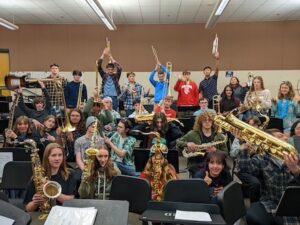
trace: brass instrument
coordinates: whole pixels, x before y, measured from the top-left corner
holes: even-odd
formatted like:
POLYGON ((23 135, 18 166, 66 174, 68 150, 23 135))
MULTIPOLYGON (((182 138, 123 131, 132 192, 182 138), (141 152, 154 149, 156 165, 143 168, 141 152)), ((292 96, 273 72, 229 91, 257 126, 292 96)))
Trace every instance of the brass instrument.
POLYGON ((212 99, 213 101, 213 108, 217 114, 218 114, 222 113, 220 111, 220 102, 221 100, 220 95, 214 95, 212 99))
POLYGON ((216 115, 214 119, 214 124, 220 127, 226 131, 232 131, 232 129, 237 129, 241 131, 240 138, 245 141, 251 145, 256 149, 260 149, 267 152, 278 159, 283 160, 283 155, 293 154, 298 155, 297 150, 291 145, 283 141, 276 138, 271 135, 240 120, 233 115, 233 112, 231 112, 225 117, 221 115, 216 115))
POLYGON ((170 85, 171 76, 172 70, 172 64, 171 62, 167 62, 166 65, 167 74, 169 71, 170 75, 169 79, 166 79, 164 86, 163 95, 163 97, 168 96, 172 96, 170 85))
POLYGON ((25 75, 21 77, 19 77, 15 75, 6 75, 5 78, 5 84, 8 90, 14 90, 20 87, 26 87, 26 84, 32 83, 36 83, 39 81, 45 82, 44 81, 54 82, 57 88, 58 86, 58 88, 62 87, 62 83, 61 78, 45 78, 43 79, 27 78, 28 75, 25 75))
POLYGON ((98 59, 96 62, 96 79, 95 83, 96 81, 97 93, 100 95, 97 96, 98 97, 94 99, 94 103, 99 103, 100 101, 100 97, 98 96, 100 96, 101 88, 99 93, 99 89, 99 84, 98 79, 99 75, 98 66, 98 59))
POLYGON ((142 114, 143 103, 144 95, 144 89, 143 87, 141 93, 140 106, 139 111, 137 115, 135 117, 135 121, 138 122, 148 122, 152 121, 155 113, 153 112, 149 114, 142 114))
POLYGON ((40 158, 38 154, 39 149, 37 148, 36 143, 34 140, 30 139, 26 139, 25 141, 20 143, 20 145, 23 145, 31 150, 31 155, 30 153, 31 158, 33 174, 33 180, 36 191, 36 192, 45 197, 47 197, 47 199, 44 203, 39 206, 39 209, 42 214, 39 217, 40 221, 41 220, 47 219, 46 218, 49 213, 53 203, 53 199, 57 198, 61 193, 62 189, 60 184, 54 181, 50 181, 48 177, 45 175, 45 171, 41 163, 40 158))
MULTIPOLYGON (((111 53, 111 45, 109 40, 106 36, 106 48, 108 49, 109 53, 110 55, 111 53)), ((110 58, 109 63, 112 63, 112 61, 110 58)))
POLYGON ((65 125, 63 122, 62 125, 62 132, 66 133, 67 132, 71 132, 76 130, 76 127, 73 127, 70 122, 69 116, 67 110, 65 97, 63 87, 61 87, 62 89, 62 97, 63 101, 64 109, 65 125))
MULTIPOLYGON (((10 130, 14 129, 13 128, 13 124, 14 116, 15 109, 19 101, 20 94, 17 92, 14 100, 12 104, 12 105, 9 115, 8 127, 6 127, 10 130)), ((4 146, 7 147, 8 147, 8 145, 12 143, 12 142, 11 138, 6 138, 5 141, 4 146)))
POLYGON ((147 133, 142 132, 139 130, 132 130, 135 132, 142 133, 140 134, 147 135, 154 135, 156 138, 156 143, 152 146, 150 150, 150 151, 155 154, 151 157, 150 157, 145 168, 145 173, 150 177, 150 183, 152 192, 152 196, 153 200, 161 201, 163 198, 163 194, 164 186, 167 181, 171 179, 176 179, 176 177, 163 177, 162 174, 163 170, 161 162, 162 162, 163 156, 162 154, 166 154, 168 151, 168 149, 166 145, 160 143, 160 136, 159 132, 154 132, 154 131, 147 133))
POLYGON ((98 118, 95 123, 95 125, 92 136, 91 141, 89 148, 85 150, 85 154, 87 155, 87 159, 85 161, 83 173, 82 178, 84 182, 88 183, 93 173, 95 157, 99 150, 98 150, 96 145, 97 141, 98 127, 98 118))
POLYGON ((160 62, 159 61, 156 49, 155 50, 154 46, 151 46, 152 50, 155 60, 156 63, 160 62))
POLYGON ((204 156, 208 147, 216 146, 217 145, 226 143, 228 139, 226 134, 225 136, 224 134, 223 140, 213 142, 209 143, 204 143, 200 145, 196 145, 195 150, 196 151, 190 151, 186 146, 183 150, 182 153, 185 158, 187 158, 199 156, 204 156))
POLYGON ((77 105, 76 107, 79 111, 80 109, 82 96, 83 88, 83 83, 81 80, 80 83, 78 92, 77 105))
POLYGON ((252 72, 249 72, 248 75, 248 80, 247 84, 250 88, 252 86, 254 75, 252 72))

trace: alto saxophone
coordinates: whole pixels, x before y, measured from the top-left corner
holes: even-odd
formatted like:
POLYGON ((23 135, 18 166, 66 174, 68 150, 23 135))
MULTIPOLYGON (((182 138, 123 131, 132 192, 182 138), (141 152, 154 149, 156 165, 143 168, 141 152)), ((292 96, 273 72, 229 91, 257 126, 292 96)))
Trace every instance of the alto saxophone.
POLYGON ((26 139, 24 142, 20 142, 20 145, 23 145, 31 150, 31 155, 30 153, 31 158, 33 173, 33 180, 35 188, 37 193, 41 195, 47 199, 44 203, 39 206, 39 209, 42 214, 39 216, 39 220, 45 220, 51 209, 52 205, 52 204, 51 200, 56 198, 60 195, 62 190, 60 184, 54 181, 50 181, 48 177, 45 175, 45 171, 41 163, 40 158, 38 154, 39 149, 36 147, 36 143, 34 140, 30 139, 26 139))
POLYGON ((220 127, 226 131, 230 132, 234 129, 237 129, 241 131, 240 139, 244 140, 246 142, 251 145, 256 149, 260 149, 261 151, 265 151, 278 159, 283 160, 283 156, 286 155, 293 154, 298 155, 297 150, 291 145, 283 141, 278 139, 271 135, 240 120, 232 114, 234 113, 231 112, 225 117, 221 115, 216 115, 214 119, 214 124, 220 127))
POLYGON ((182 152, 183 156, 187 158, 199 156, 204 156, 208 147, 215 146, 219 144, 223 144, 227 142, 227 138, 228 139, 226 135, 224 135, 223 140, 213 142, 209 143, 204 143, 200 145, 196 145, 195 147, 195 151, 191 151, 186 147, 184 148, 182 152))

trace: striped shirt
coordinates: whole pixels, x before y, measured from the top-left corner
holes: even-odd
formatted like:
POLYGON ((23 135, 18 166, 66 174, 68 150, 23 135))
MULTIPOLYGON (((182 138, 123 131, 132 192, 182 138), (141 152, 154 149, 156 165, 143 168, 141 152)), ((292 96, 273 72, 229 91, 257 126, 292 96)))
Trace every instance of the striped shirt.
POLYGON ((212 99, 214 95, 218 95, 217 86, 218 75, 216 74, 215 74, 211 76, 207 79, 203 79, 200 83, 199 86, 199 92, 201 92, 203 97, 207 98, 208 100, 212 100, 212 99))

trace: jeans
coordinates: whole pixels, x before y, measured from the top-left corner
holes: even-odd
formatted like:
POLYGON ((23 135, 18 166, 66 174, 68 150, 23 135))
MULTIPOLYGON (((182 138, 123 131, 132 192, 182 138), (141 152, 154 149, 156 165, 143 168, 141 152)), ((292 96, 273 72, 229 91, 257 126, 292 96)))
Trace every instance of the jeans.
POLYGON ((248 173, 246 173, 238 172, 236 175, 242 182, 246 187, 246 192, 249 196, 251 203, 259 201, 260 197, 260 182, 257 177, 254 176, 248 173))
POLYGON ((138 177, 141 174, 138 172, 136 172, 136 169, 134 165, 130 166, 131 165, 126 165, 120 162, 115 162, 120 170, 122 174, 132 176, 138 177))

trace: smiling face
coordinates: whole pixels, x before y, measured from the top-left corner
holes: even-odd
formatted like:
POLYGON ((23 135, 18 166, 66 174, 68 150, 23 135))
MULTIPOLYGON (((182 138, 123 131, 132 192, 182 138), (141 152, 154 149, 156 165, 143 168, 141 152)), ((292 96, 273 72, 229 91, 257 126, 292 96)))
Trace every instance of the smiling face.
POLYGON ((52 167, 50 168, 56 169, 60 169, 58 168, 62 165, 63 159, 63 150, 60 148, 53 148, 50 153, 48 157, 49 165, 52 167))
POLYGON ((215 177, 219 176, 219 175, 222 171, 224 167, 224 166, 220 161, 219 163, 216 159, 212 158, 209 162, 208 166, 209 172, 212 177, 215 177))
POLYGON ((287 96, 290 90, 289 86, 285 84, 281 84, 280 87, 280 92, 283 96, 287 96))
POLYGON ((21 122, 16 125, 18 126, 16 126, 18 131, 21 133, 27 133, 27 132, 29 128, 29 124, 25 121, 21 121, 21 122))
POLYGON ((225 90, 226 97, 232 97, 233 92, 231 87, 227 86, 225 90))

